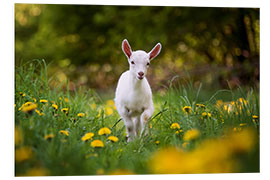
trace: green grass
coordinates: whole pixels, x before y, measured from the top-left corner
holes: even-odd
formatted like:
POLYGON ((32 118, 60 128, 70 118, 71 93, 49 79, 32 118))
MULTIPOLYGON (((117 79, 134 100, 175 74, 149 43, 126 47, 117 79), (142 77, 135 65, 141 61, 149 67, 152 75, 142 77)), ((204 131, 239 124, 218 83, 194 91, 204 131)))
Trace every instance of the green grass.
MULTIPOLYGON (((189 142, 184 152, 191 152, 200 146, 205 139, 222 138, 227 129, 240 128, 240 124, 245 124, 244 128, 249 127, 256 132, 256 143, 249 151, 238 154, 234 154, 233 159, 237 160, 240 169, 231 172, 259 172, 259 149, 258 145, 259 121, 254 122, 252 115, 259 115, 259 96, 257 90, 251 88, 247 90, 240 89, 234 90, 219 90, 215 92, 204 91, 202 86, 196 89, 190 83, 169 88, 165 95, 154 94, 155 113, 149 122, 150 130, 148 135, 134 140, 127 144, 125 134, 125 128, 116 110, 108 116, 107 110, 113 110, 110 106, 106 104, 106 99, 102 99, 94 90, 84 91, 80 90, 70 93, 67 81, 65 85, 66 91, 61 90, 62 84, 57 87, 50 88, 49 84, 53 77, 47 77, 47 67, 45 61, 36 60, 16 68, 15 97, 15 111, 16 141, 15 150, 16 154, 23 147, 31 147, 31 156, 21 160, 15 160, 15 176, 30 175, 95 175, 101 168, 106 175, 118 170, 125 170, 137 174, 146 174, 153 173, 149 164, 151 158, 158 149, 172 146, 182 148, 184 133, 190 129, 197 128, 201 135, 196 139, 189 142), (244 98, 246 102, 241 106, 241 110, 237 108, 230 112, 216 106, 216 100, 222 100, 226 102, 238 102, 240 98, 244 98), (90 146, 91 140, 85 143, 80 139, 86 132, 92 132, 96 135, 92 138, 104 141, 104 148, 95 148, 90 146), (45 114, 41 116, 37 112, 25 113, 18 109, 28 101, 34 102, 33 97, 37 102, 37 109, 45 114), (117 136, 120 140, 114 143, 107 140, 107 136, 98 136, 98 130, 103 127, 108 127, 112 131, 111 135, 117 136), (181 125, 182 132, 178 134, 170 126, 175 122, 181 125), (190 106, 192 111, 189 115, 181 109, 185 106, 190 106), (59 133, 61 129, 69 131, 69 137, 59 133), (212 117, 206 118, 202 117, 203 112, 210 112, 212 117), (44 135, 55 134, 51 140, 45 140, 44 135), (59 106, 58 110, 53 109, 51 100, 59 106), (61 108, 69 108, 68 114, 61 112, 61 108), (40 99, 47 99, 48 103, 39 103, 40 99), (196 107, 197 103, 204 104, 205 108, 196 107), (77 113, 85 113, 85 117, 78 117, 77 113), (90 108, 94 103, 97 108, 90 108), (68 98, 68 103, 63 98, 68 98), (24 97, 20 92, 25 93, 24 97), (154 143, 159 140, 159 144, 154 143), (37 170, 33 173, 35 167, 37 170), (42 173, 44 169, 46 173, 42 173)), ((24 156, 18 153, 15 157, 24 156)))

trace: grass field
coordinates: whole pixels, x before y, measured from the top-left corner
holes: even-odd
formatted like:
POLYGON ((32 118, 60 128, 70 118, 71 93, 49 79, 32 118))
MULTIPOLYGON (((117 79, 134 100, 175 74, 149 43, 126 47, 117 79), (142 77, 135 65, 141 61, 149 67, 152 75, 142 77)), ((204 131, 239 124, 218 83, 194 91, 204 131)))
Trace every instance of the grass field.
POLYGON ((93 90, 86 91, 78 90, 72 94, 68 90, 64 91, 59 87, 49 88, 50 79, 47 75, 47 67, 44 61, 34 61, 23 66, 16 67, 15 72, 15 151, 15 176, 71 175, 138 174, 216 173, 237 172, 259 172, 259 95, 256 89, 221 90, 209 93, 201 85, 198 89, 193 88, 192 83, 187 83, 178 87, 170 87, 166 93, 162 95, 154 93, 155 112, 148 125, 150 131, 148 135, 128 143, 126 141, 125 127, 116 110, 112 99, 103 99, 93 90))

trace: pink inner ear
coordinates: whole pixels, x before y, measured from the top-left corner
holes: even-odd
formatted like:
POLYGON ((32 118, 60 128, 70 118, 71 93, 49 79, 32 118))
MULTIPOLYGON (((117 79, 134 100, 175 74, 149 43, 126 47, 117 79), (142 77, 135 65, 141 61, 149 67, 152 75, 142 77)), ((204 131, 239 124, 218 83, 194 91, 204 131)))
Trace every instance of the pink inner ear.
POLYGON ((131 55, 131 50, 127 42, 125 40, 123 44, 123 49, 125 53, 128 57, 129 59, 131 55))
POLYGON ((149 59, 151 59, 155 57, 155 55, 156 57, 160 49, 160 45, 158 45, 151 51, 149 59))

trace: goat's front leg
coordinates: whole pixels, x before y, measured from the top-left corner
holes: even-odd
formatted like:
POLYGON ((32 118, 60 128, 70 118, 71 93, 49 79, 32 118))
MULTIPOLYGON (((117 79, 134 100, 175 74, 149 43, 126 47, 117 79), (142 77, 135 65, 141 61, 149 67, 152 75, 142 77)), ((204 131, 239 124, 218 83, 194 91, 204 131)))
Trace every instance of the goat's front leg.
POLYGON ((136 137, 137 136, 141 135, 139 134, 141 129, 141 127, 140 116, 138 116, 134 118, 135 126, 136 137))
POLYGON ((141 129, 141 136, 143 135, 147 135, 149 130, 147 126, 146 128, 146 125, 149 119, 152 115, 154 111, 154 110, 153 106, 148 107, 150 108, 145 109, 141 116, 140 120, 141 124, 140 122, 142 128, 141 129))
POLYGON ((122 108, 120 112, 122 114, 120 114, 123 119, 126 129, 127 135, 127 142, 129 142, 133 140, 135 136, 135 128, 134 123, 130 115, 130 113, 128 109, 126 108, 122 108))

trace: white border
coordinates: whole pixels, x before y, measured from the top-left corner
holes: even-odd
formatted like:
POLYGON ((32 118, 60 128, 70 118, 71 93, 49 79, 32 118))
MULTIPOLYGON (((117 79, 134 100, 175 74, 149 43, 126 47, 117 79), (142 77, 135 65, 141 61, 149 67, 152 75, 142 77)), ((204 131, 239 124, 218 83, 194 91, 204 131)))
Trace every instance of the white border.
MULTIPOLYGON (((268 73, 270 68, 269 63, 270 59, 269 55, 270 43, 269 35, 270 31, 269 24, 270 11, 267 0, 185 0, 154 0, 150 1, 144 0, 129 1, 113 0, 59 0, 10 0, 1 2, 0 18, 1 28, 1 58, 0 63, 1 81, 1 115, 2 115, 0 128, 1 138, 1 176, 5 179, 9 179, 14 178, 14 168, 13 155, 14 151, 13 146, 14 132, 13 127, 14 123, 13 119, 14 97, 13 99, 14 91, 14 3, 23 3, 56 4, 87 4, 110 5, 146 5, 169 6, 223 7, 260 7, 260 27, 261 45, 260 52, 261 60, 260 73, 261 77, 260 81, 261 97, 260 115, 261 123, 261 173, 252 174, 226 174, 196 175, 150 175, 139 176, 139 178, 169 178, 174 179, 178 178, 215 179, 243 178, 246 179, 265 178, 269 173, 269 155, 270 151, 269 146, 269 125, 270 119, 268 111, 269 111, 269 94, 270 90, 268 85, 269 83, 268 73)), ((64 176, 62 177, 52 177, 50 178, 65 179, 75 179, 101 178, 120 179, 124 178, 133 179, 138 178, 138 176, 90 176, 70 177, 64 176)))

